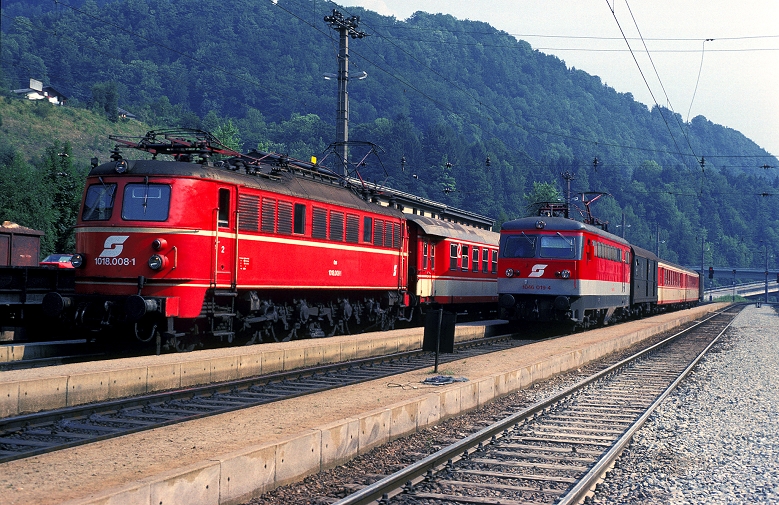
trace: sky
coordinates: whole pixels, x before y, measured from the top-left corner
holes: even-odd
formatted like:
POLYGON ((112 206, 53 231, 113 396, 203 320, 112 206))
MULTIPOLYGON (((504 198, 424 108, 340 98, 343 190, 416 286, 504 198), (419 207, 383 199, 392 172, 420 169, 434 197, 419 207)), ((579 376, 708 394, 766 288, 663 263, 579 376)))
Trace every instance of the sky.
POLYGON ((338 3, 344 6, 359 6, 403 21, 418 11, 450 14, 457 18, 484 22, 530 43, 534 49, 557 56, 567 65, 600 77, 603 83, 620 92, 631 92, 635 99, 651 107, 656 103, 671 108, 687 121, 701 114, 713 122, 739 131, 773 155, 779 157, 779 0, 536 0, 343 0, 338 3))

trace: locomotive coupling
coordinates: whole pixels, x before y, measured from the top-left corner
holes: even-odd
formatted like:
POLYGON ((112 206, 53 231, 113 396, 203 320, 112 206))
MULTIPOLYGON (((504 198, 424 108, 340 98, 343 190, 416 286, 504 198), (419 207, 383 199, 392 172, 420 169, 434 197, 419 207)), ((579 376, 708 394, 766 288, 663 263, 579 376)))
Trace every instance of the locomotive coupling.
POLYGON ((72 297, 63 296, 56 292, 50 292, 45 295, 42 301, 42 309, 45 315, 52 317, 57 317, 66 309, 72 306, 73 302, 72 297))
POLYGON ((138 320, 147 314, 160 311, 161 305, 158 300, 150 298, 145 298, 139 295, 132 295, 127 298, 125 304, 125 314, 132 320, 138 320))
POLYGON ((500 295, 499 299, 499 303, 501 307, 507 308, 511 308, 515 305, 516 301, 513 295, 504 293, 500 295))

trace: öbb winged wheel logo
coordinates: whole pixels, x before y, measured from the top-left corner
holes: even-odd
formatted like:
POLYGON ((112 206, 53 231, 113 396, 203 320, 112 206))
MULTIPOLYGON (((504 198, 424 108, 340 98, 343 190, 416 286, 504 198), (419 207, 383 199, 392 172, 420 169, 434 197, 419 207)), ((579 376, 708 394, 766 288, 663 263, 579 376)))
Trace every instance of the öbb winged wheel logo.
POLYGON ((98 257, 109 258, 118 257, 122 253, 123 249, 123 244, 130 236, 110 236, 105 239, 104 245, 104 249, 98 257))

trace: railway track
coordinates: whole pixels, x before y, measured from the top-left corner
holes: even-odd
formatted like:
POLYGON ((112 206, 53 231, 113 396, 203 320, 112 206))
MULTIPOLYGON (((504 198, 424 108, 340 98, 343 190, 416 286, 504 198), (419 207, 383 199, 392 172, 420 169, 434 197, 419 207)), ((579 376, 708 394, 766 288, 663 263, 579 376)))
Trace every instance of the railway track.
POLYGON ((613 463, 654 410, 691 370, 729 326, 742 307, 734 307, 710 317, 582 381, 554 396, 508 417, 441 450, 338 501, 334 505, 389 504, 491 504, 495 505, 546 504, 571 504, 581 502, 613 463))
MULTIPOLYGON (((291 371, 241 380, 55 410, 0 419, 0 463, 168 425, 255 406, 394 375, 431 366, 435 363, 435 353, 419 351, 410 351, 385 356, 291 371)), ((512 340, 507 335, 456 344, 455 353, 439 355, 439 362, 444 363, 522 345, 529 341, 512 340)))

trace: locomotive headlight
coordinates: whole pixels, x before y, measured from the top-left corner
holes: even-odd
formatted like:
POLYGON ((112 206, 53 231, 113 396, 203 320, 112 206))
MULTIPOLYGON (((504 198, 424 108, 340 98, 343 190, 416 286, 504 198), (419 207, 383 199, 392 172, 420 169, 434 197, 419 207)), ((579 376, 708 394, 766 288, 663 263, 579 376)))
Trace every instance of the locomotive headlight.
POLYGON ((122 174, 128 171, 129 166, 127 162, 128 161, 121 159, 123 160, 120 160, 116 161, 114 169, 118 174, 122 174))
POLYGON ((148 265, 151 269, 156 271, 161 269, 165 266, 166 260, 164 257, 158 254, 155 254, 150 257, 148 261, 148 265))
POLYGON ((163 249, 167 247, 167 241, 163 238, 156 238, 152 243, 152 248, 156 251, 162 250, 163 249))
POLYGON ((82 254, 76 253, 71 258, 71 263, 74 268, 80 268, 83 266, 84 262, 84 257, 82 254))
POLYGON ((511 268, 507 268, 505 272, 506 277, 508 277, 510 278, 514 276, 514 270, 511 268))
POLYGON ((569 270, 563 270, 560 272, 560 276, 564 279, 569 279, 571 274, 569 270))

